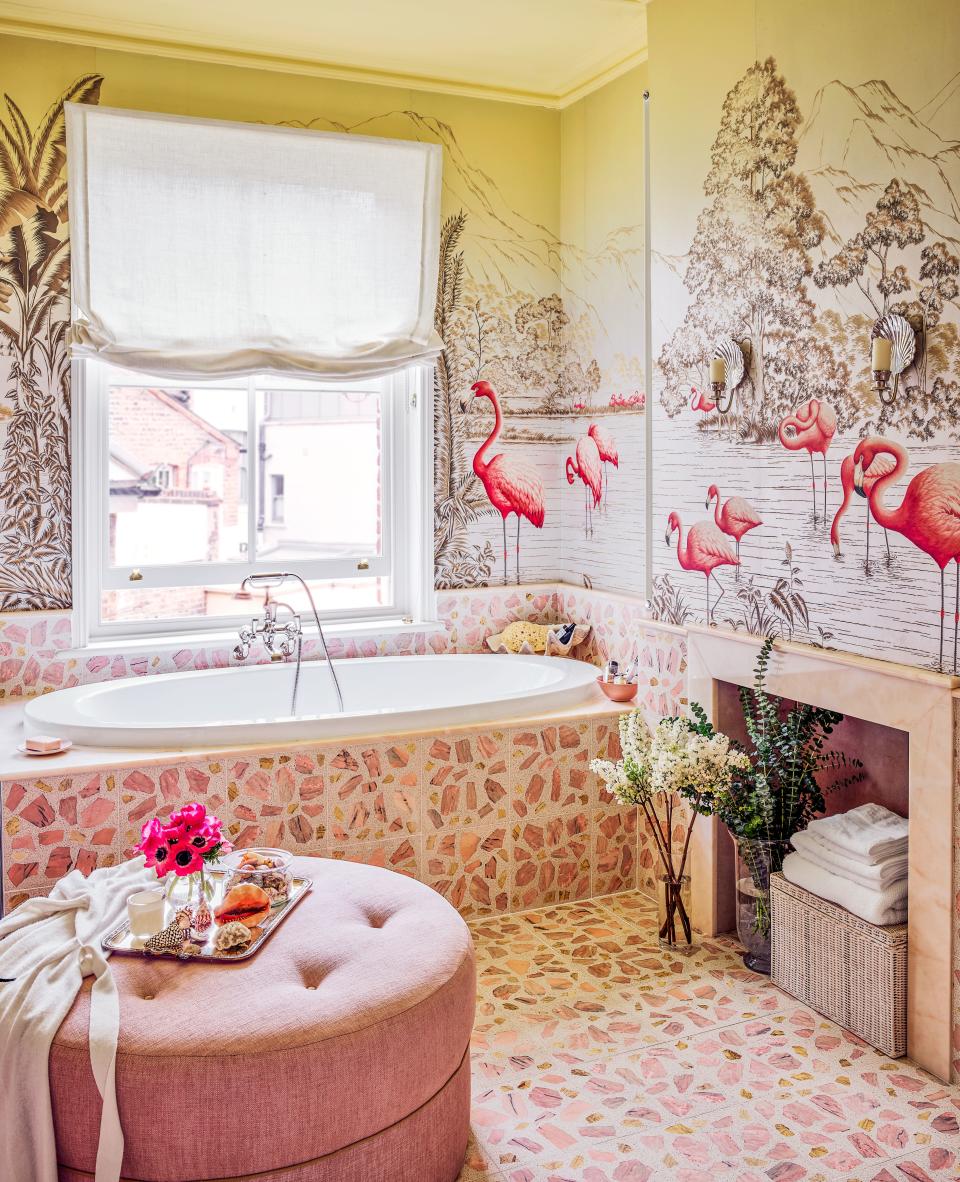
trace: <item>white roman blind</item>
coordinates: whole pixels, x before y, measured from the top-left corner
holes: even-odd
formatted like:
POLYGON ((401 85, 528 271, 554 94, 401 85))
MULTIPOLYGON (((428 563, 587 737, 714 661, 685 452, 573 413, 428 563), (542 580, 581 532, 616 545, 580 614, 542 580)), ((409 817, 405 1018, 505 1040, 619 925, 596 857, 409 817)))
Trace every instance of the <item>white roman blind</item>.
POLYGON ((263 371, 333 378, 376 376, 434 358, 443 346, 434 328, 438 258, 442 153, 437 145, 277 127, 192 119, 74 104, 66 105, 72 264, 72 342, 74 355, 94 355, 127 368, 172 376, 235 375, 263 371))

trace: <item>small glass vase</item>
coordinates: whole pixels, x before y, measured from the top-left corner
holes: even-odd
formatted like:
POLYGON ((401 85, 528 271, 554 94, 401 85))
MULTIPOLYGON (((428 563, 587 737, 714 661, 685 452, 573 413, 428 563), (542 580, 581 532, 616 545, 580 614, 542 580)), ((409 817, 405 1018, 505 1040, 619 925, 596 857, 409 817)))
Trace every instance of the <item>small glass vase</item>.
POLYGON ((789 842, 742 838, 736 839, 737 859, 736 917, 738 937, 744 948, 743 961, 746 967, 756 973, 769 975, 771 967, 771 939, 770 876, 781 869, 784 858, 790 849, 789 842))
POLYGON ((662 875, 659 880, 658 899, 658 942, 661 947, 675 951, 685 952, 693 948, 693 930, 691 920, 691 896, 689 875, 680 876, 662 875))
POLYGON ((207 884, 204 869, 188 875, 179 876, 171 873, 167 875, 166 894, 167 901, 173 905, 180 906, 198 905, 203 898, 208 897, 207 884))

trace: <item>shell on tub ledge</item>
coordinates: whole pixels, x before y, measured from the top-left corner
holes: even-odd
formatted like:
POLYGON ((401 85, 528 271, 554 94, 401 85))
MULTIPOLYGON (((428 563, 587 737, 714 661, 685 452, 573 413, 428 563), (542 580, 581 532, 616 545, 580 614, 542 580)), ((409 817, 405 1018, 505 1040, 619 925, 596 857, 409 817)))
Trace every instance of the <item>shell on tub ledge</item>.
POLYGON ((568 656, 571 650, 588 639, 592 630, 590 625, 565 623, 544 625, 523 621, 514 621, 502 631, 488 636, 485 641, 492 652, 529 655, 542 654, 549 656, 568 656))

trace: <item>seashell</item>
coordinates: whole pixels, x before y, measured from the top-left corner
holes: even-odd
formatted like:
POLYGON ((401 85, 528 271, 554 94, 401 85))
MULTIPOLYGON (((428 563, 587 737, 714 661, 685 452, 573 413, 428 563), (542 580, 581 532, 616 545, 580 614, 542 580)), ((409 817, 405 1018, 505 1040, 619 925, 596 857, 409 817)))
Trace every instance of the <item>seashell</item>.
POLYGON ((250 927, 255 927, 270 915, 271 907, 271 900, 263 888, 251 883, 234 886, 230 889, 214 913, 217 924, 222 925, 233 922, 240 922, 250 927))
POLYGON ((193 913, 191 908, 187 906, 182 906, 176 912, 175 917, 175 921, 181 930, 188 932, 193 925, 193 913))
POLYGON ((199 933, 204 933, 211 927, 213 920, 210 910, 205 900, 201 900, 193 916, 192 922, 192 926, 195 931, 199 933))
POLYGON ((144 945, 145 949, 152 952, 179 951, 184 943, 186 934, 175 918, 168 926, 149 938, 144 945))
POLYGON ((218 930, 214 938, 214 947, 218 952, 237 951, 242 950, 249 946, 252 940, 252 933, 246 925, 240 922, 234 921, 225 924, 218 930))
POLYGON ((743 380, 745 371, 745 361, 742 347, 731 337, 725 336, 718 339, 714 351, 713 356, 724 360, 726 369, 726 381, 725 385, 727 390, 735 390, 743 380))
POLYGON ((916 349, 916 332, 906 318, 896 313, 888 313, 876 321, 871 332, 871 339, 882 336, 891 340, 891 373, 895 376, 904 372, 913 360, 916 349))

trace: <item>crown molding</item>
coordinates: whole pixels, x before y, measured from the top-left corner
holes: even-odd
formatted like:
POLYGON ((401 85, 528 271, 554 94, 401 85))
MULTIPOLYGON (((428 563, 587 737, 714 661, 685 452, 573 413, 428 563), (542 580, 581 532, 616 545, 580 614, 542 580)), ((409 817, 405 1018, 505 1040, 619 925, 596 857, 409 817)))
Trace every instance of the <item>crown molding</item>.
POLYGON ((0 10, 0 34, 73 44, 113 51, 323 78, 341 81, 377 85, 561 110, 647 60, 647 48, 643 47, 584 77, 563 92, 548 93, 503 86, 480 84, 439 77, 365 68, 269 53, 204 45, 98 29, 81 29, 66 25, 34 21, 4 14, 0 10))

